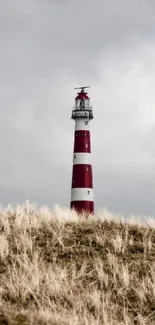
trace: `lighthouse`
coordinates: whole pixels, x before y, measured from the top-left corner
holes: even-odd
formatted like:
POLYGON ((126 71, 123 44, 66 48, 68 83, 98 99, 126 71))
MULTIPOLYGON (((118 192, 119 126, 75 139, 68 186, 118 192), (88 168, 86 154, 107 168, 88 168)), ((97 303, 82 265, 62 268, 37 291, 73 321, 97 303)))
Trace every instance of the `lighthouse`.
POLYGON ((91 145, 90 126, 90 122, 93 118, 93 113, 92 108, 90 105, 90 100, 85 89, 90 87, 80 87, 74 89, 80 89, 75 98, 75 105, 72 111, 71 119, 75 120, 74 142, 73 159, 72 179, 71 192, 71 203, 70 205, 71 209, 75 209, 79 213, 85 212, 90 213, 94 213, 94 207, 93 184, 93 176, 91 158, 91 145))

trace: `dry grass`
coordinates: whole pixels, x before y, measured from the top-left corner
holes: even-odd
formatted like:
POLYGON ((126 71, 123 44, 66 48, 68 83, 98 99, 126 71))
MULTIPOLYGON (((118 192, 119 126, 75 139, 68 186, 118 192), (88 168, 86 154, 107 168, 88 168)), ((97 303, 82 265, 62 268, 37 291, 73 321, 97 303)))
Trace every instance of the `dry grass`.
POLYGON ((145 224, 133 218, 127 221, 119 216, 109 213, 105 210, 87 218, 65 209, 61 209, 57 206, 52 210, 45 208, 38 208, 33 204, 27 202, 24 206, 1 208, 0 213, 0 325, 28 325, 32 324, 49 325, 127 325, 131 324, 148 325, 155 325, 155 231, 153 219, 147 220, 145 224))

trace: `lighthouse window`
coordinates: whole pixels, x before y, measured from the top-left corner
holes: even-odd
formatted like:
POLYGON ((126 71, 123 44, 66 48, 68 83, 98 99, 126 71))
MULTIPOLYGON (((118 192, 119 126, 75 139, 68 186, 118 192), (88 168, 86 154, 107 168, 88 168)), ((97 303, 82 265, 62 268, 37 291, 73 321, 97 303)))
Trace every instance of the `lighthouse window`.
POLYGON ((87 171, 89 171, 89 167, 87 165, 86 170, 87 171))
POLYGON ((88 194, 90 194, 90 191, 87 191, 88 194))
POLYGON ((74 159, 76 159, 76 154, 74 154, 74 159))
POLYGON ((88 148, 88 143, 86 143, 86 148, 88 148))
POLYGON ((85 121, 85 125, 88 125, 88 121, 85 121))

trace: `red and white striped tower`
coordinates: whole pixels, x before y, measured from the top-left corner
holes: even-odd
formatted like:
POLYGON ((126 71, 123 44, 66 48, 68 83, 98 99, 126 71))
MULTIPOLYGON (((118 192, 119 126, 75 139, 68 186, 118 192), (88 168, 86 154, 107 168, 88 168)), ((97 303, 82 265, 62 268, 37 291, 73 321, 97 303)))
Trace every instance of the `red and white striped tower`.
POLYGON ((93 119, 93 115, 92 108, 90 105, 90 99, 84 89, 89 87, 74 88, 77 89, 81 89, 81 92, 78 93, 75 99, 75 106, 73 109, 71 118, 76 121, 75 122, 74 144, 73 163, 72 179, 71 198, 71 203, 70 207, 74 209, 79 213, 84 212, 93 213, 94 211, 93 183, 93 177, 91 161, 91 144, 90 135, 89 122, 93 119))

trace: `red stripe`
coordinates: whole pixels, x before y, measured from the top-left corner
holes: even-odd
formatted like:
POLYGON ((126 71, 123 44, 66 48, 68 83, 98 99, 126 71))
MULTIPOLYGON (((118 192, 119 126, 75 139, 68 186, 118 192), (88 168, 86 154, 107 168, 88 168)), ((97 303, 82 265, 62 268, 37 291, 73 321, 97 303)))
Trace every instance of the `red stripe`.
POLYGON ((78 165, 73 165, 72 182, 72 188, 93 188, 93 181, 92 170, 92 166, 88 164, 89 165, 83 164, 76 164, 78 165))
POLYGON ((86 211, 92 213, 94 212, 94 201, 71 201, 71 208, 72 210, 74 208, 77 212, 82 213, 80 212, 86 211))
POLYGON ((90 153, 91 151, 91 146, 90 135, 90 131, 81 130, 79 131, 75 131, 74 146, 74 153, 86 152, 90 153))

